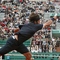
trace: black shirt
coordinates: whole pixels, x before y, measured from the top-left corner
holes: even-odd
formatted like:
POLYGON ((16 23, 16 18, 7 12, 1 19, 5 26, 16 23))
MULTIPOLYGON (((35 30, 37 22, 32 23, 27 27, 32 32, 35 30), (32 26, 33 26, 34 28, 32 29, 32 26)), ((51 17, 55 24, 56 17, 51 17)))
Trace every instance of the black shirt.
POLYGON ((29 23, 27 24, 26 24, 21 27, 19 25, 19 28, 21 28, 19 32, 15 33, 18 35, 20 34, 26 37, 27 38, 29 38, 33 36, 35 32, 36 32, 41 29, 42 29, 43 25, 44 24, 39 24, 29 23))

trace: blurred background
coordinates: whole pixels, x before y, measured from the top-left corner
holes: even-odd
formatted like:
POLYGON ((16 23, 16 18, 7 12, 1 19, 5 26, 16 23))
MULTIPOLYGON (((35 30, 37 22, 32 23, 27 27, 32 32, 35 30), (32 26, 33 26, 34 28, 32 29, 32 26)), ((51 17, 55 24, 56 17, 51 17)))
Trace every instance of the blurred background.
MULTIPOLYGON (((59 60, 60 58, 60 0, 0 0, 0 48, 5 45, 6 42, 8 38, 9 37, 13 35, 14 35, 13 29, 18 27, 20 25, 29 23, 29 16, 31 13, 32 12, 38 13, 41 19, 41 23, 43 23, 43 24, 54 16, 55 13, 59 14, 58 15, 58 20, 53 22, 51 26, 45 29, 40 30, 34 34, 34 36, 30 38, 30 39, 25 42, 24 43, 32 54, 32 60, 40 60, 40 59, 44 60, 48 59, 46 60, 59 60)), ((23 58, 25 57, 21 55, 21 54, 14 50, 14 51, 9 52, 9 53, 2 57, 3 59, 4 60, 26 60, 23 58)))

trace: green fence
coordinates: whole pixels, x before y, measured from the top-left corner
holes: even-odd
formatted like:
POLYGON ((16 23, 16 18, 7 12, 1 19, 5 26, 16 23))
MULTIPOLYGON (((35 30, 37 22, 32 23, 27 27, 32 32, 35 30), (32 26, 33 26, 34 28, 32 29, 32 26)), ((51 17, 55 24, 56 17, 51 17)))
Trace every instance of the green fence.
MULTIPOLYGON (((35 60, 58 60, 60 55, 60 53, 32 53, 32 58, 35 60)), ((3 60, 25 60, 25 58, 22 54, 18 53, 9 53, 5 55, 5 59, 3 60)))
POLYGON ((26 58, 23 56, 5 56, 5 59, 3 60, 24 60, 26 58))
POLYGON ((60 55, 60 53, 55 53, 57 52, 51 53, 47 53, 49 52, 45 53, 32 53, 32 58, 33 56, 34 60, 58 60, 60 55))

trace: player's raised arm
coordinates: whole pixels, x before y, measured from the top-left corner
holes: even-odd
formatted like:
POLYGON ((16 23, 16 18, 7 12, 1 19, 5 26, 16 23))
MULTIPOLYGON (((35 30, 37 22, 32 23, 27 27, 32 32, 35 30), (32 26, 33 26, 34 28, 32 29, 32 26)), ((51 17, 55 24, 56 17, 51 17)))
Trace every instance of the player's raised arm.
POLYGON ((51 25, 54 20, 57 20, 57 15, 56 13, 52 19, 47 21, 47 22, 43 24, 43 28, 45 28, 51 25))

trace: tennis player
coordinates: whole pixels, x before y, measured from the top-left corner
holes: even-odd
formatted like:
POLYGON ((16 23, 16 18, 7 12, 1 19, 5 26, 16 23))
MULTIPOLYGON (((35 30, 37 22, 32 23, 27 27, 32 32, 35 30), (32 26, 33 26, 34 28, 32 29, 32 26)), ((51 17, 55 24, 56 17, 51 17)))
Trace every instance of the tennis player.
POLYGON ((13 50, 17 50, 16 51, 21 53, 22 54, 26 57, 26 60, 31 60, 31 54, 27 48, 23 43, 24 42, 33 36, 35 32, 38 32, 36 31, 43 29, 41 28, 46 28, 46 27, 51 25, 53 21, 57 19, 57 18, 56 14, 52 19, 47 21, 46 23, 42 24, 40 24, 40 19, 39 15, 35 13, 31 13, 29 17, 30 23, 24 25, 20 25, 19 27, 19 31, 15 33, 15 35, 8 38, 8 39, 5 46, 3 46, 0 50, 0 55, 3 55, 13 50))

